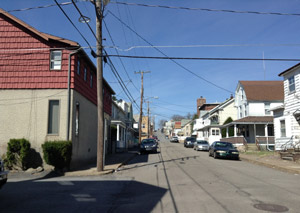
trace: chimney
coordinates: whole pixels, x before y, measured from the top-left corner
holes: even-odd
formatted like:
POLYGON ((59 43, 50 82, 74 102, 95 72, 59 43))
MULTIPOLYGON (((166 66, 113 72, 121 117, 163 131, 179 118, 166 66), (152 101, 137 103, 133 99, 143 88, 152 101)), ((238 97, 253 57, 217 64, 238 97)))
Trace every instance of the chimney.
POLYGON ((200 111, 199 108, 206 103, 206 99, 201 96, 198 100, 197 98, 197 111, 198 119, 200 115, 200 111))

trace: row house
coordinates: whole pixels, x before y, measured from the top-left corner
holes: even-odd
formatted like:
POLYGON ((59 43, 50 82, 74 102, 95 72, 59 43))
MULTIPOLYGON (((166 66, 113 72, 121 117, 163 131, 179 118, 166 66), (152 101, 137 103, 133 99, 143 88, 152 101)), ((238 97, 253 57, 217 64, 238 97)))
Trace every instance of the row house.
POLYGON ((118 151, 123 151, 134 146, 135 142, 136 130, 134 130, 134 124, 133 113, 132 104, 128 103, 123 100, 119 100, 117 101, 113 101, 112 118, 112 144, 114 144, 113 151, 113 152, 118 151))
POLYGON ((284 102, 282 105, 272 108, 272 110, 274 113, 274 121, 275 143, 275 150, 282 150, 295 147, 299 148, 300 140, 300 79, 300 63, 280 73, 279 76, 284 78, 284 102))
POLYGON ((269 109, 281 106, 283 103, 283 81, 239 81, 235 94, 235 106, 237 110, 237 119, 223 126, 227 131, 228 136, 228 129, 233 127, 234 131, 234 135, 230 137, 223 138, 222 140, 227 141, 234 143, 241 144, 255 144, 258 146, 265 146, 274 145, 274 137, 273 116, 273 112, 269 109))
MULTIPOLYGON (((142 116, 141 131, 141 140, 148 138, 150 135, 151 128, 150 119, 149 121, 148 116, 142 116), (149 131, 149 135, 148 137, 148 133, 149 131)), ((134 127, 135 130, 140 131, 138 130, 139 128, 139 121, 140 115, 137 114, 133 116, 134 120, 135 120, 134 127)))
POLYGON ((197 130, 197 138, 200 139, 208 141, 210 145, 211 144, 215 141, 219 141, 222 137, 221 130, 226 120, 231 119, 236 119, 236 109, 234 105, 234 100, 235 100, 232 96, 231 98, 216 106, 212 109, 207 112, 202 116, 200 120, 202 120, 202 127, 198 129, 197 130))
MULTIPOLYGON (((0 121, 1 125, 0 136, 0 154, 6 153, 7 143, 11 138, 27 138, 35 150, 42 154, 41 146, 45 141, 64 140, 72 140, 72 157, 71 168, 96 161, 97 153, 97 101, 96 68, 93 63, 77 42, 40 32, 7 12, 0 9, 0 93, 1 100, 0 109, 0 121)), ((110 121, 112 106, 112 96, 114 92, 107 82, 103 79, 104 115, 105 144, 107 148, 110 142, 109 137, 110 121)))

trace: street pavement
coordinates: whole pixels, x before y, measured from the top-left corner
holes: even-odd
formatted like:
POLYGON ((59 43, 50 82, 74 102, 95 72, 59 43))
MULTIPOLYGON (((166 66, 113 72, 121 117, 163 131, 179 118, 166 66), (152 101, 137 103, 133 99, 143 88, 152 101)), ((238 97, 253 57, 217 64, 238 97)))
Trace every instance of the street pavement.
MULTIPOLYGON (((7 184, 0 190, 1 212, 115 212, 299 212, 300 206, 300 189, 299 182, 300 178, 298 174, 286 172, 264 166, 251 163, 243 159, 240 161, 215 159, 208 156, 207 152, 196 151, 192 149, 184 148, 182 143, 171 143, 159 133, 160 143, 159 153, 153 153, 141 155, 134 153, 124 153, 115 159, 115 163, 111 160, 109 174, 104 175, 93 171, 94 167, 85 170, 72 172, 65 176, 60 176, 50 173, 44 176, 27 179, 10 178, 7 184)), ((256 159, 256 163, 261 159, 256 159)))

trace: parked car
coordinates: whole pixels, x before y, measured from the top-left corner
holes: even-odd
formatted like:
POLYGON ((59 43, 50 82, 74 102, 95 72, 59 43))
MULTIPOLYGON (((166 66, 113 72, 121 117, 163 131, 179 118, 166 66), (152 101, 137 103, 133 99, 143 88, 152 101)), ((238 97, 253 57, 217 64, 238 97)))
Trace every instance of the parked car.
POLYGON ((157 143, 155 139, 149 139, 151 138, 142 140, 141 144, 140 145, 140 153, 151 152, 155 152, 156 154, 157 150, 157 143))
POLYGON ((192 137, 186 137, 186 139, 184 141, 184 147, 189 148, 193 148, 194 146, 195 141, 196 143, 196 138, 192 137))
POLYGON ((7 181, 8 171, 5 171, 4 163, 0 157, 0 189, 7 181))
POLYGON ((177 136, 173 136, 170 140, 170 142, 179 142, 178 137, 177 136))
POLYGON ((212 143, 212 144, 209 148, 209 156, 213 156, 215 159, 218 158, 226 158, 239 160, 239 153, 237 149, 231 144, 233 143, 218 141, 216 141, 212 143))
POLYGON ((199 151, 199 150, 208 151, 209 149, 209 143, 207 141, 203 140, 197 140, 194 144, 194 150, 199 151))

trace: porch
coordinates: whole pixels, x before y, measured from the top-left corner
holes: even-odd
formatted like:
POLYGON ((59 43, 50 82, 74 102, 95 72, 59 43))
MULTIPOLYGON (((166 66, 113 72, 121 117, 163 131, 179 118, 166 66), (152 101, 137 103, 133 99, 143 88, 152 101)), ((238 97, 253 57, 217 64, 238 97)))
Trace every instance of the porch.
POLYGON ((249 144, 255 144, 259 150, 274 150, 275 142, 273 122, 273 116, 250 116, 232 122, 222 126, 222 129, 226 128, 226 137, 220 140, 233 143, 237 145, 244 145, 247 150, 249 144))

